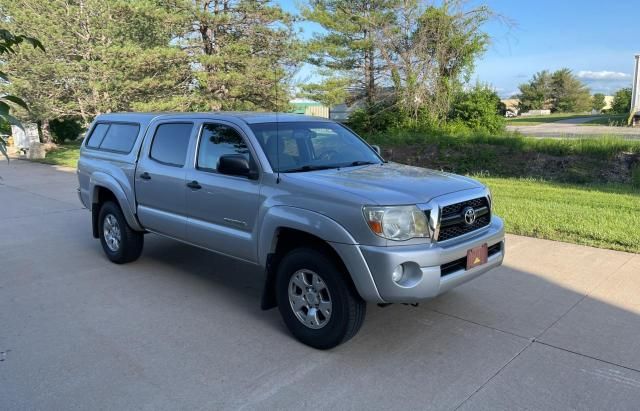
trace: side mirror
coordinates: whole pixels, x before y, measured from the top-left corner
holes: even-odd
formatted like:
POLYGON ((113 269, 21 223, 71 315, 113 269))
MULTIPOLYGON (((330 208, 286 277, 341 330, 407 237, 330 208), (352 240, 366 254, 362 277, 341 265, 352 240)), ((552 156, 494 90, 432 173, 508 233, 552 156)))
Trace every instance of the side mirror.
POLYGON ((375 150, 378 155, 381 155, 381 150, 380 146, 376 145, 372 145, 371 147, 375 150))
POLYGON ((246 157, 240 154, 228 154, 220 157, 218 166, 218 170, 221 174, 241 176, 247 177, 250 179, 257 179, 258 175, 251 167, 249 161, 246 157))

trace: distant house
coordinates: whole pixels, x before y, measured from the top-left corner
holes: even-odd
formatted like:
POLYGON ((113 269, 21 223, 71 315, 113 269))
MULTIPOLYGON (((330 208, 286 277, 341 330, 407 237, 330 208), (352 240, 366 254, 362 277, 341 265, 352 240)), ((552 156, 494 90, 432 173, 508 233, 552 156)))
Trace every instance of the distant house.
POLYGON ((301 98, 296 98, 289 101, 289 103, 292 107, 292 113, 296 114, 311 115, 320 117, 329 118, 329 108, 325 106, 320 103, 313 100, 301 98))
POLYGON ((505 115, 508 117, 512 117, 518 115, 518 114, 521 110, 517 107, 520 105, 520 101, 516 98, 506 98, 499 101, 503 104, 504 104, 504 108, 506 111, 505 115))
POLYGON ((503 99, 500 101, 504 104, 506 111, 510 112, 517 115, 519 112, 519 106, 520 100, 516 98, 510 98, 508 99, 503 99))

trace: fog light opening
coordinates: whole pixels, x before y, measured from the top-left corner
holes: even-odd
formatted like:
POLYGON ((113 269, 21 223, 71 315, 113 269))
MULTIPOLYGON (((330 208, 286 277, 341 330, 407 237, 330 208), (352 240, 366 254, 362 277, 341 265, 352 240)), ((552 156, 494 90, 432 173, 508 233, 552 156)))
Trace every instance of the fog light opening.
POLYGON ((423 274, 418 264, 414 262, 408 261, 409 262, 404 262, 395 267, 391 273, 391 278, 396 286, 404 288, 409 288, 414 287, 419 284, 422 280, 423 274))
POLYGON ((404 265, 400 264, 393 270, 392 275, 392 279, 395 283, 399 284, 403 281, 404 277, 404 265))

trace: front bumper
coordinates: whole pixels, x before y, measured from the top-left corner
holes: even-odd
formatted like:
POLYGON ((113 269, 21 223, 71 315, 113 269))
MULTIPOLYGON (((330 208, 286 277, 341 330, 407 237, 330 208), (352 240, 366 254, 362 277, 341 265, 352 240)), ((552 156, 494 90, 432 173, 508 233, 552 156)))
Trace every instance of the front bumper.
MULTIPOLYGON (((463 238, 450 240, 446 242, 422 245, 384 247, 368 246, 358 246, 364 262, 377 291, 378 297, 371 299, 363 295, 364 299, 394 303, 411 303, 434 297, 470 280, 502 264, 505 252, 504 231, 504 225, 500 218, 493 216, 490 225, 483 229, 463 238), (490 248, 494 246, 493 253, 489 255, 487 263, 468 270, 464 266, 453 270, 448 270, 443 274, 440 266, 465 258, 468 250, 486 243, 490 248), (409 270, 411 280, 401 285, 394 282, 391 275, 394 268, 401 264, 405 264, 405 270, 409 270)), ((360 272, 366 271, 362 266, 360 272)))

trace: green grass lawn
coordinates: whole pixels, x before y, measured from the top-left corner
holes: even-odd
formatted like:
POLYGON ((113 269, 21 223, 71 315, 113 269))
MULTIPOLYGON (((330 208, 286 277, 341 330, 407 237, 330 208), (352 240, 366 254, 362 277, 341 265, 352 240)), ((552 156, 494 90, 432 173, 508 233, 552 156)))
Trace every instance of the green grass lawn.
POLYGON ((597 247, 640 253, 640 191, 621 186, 578 186, 544 182, 532 180, 500 178, 479 178, 492 189, 496 214, 504 218, 507 231, 514 234, 587 245, 597 247))
MULTIPOLYGON (((549 123, 558 121, 563 120, 586 117, 591 117, 591 115, 582 113, 554 113, 550 115, 536 116, 524 116, 512 118, 507 118, 507 124, 512 125, 538 125, 544 123, 549 123)), ((593 115, 594 119, 601 116, 594 116, 593 115)))
POLYGON ((48 152, 45 159, 39 161, 44 163, 69 167, 76 168, 79 156, 79 152, 81 141, 77 141, 79 142, 67 143, 57 146, 59 147, 55 150, 48 152))
POLYGON ((610 115, 598 117, 582 124, 588 126, 601 125, 610 126, 619 126, 623 127, 627 126, 627 121, 629 116, 625 114, 621 115, 610 115))

